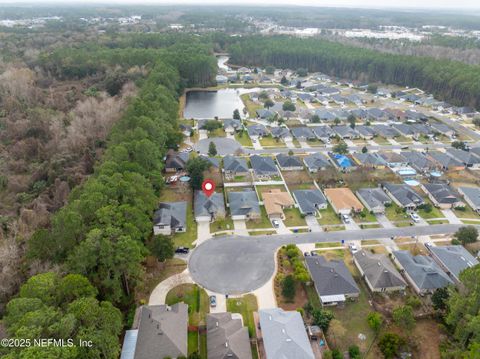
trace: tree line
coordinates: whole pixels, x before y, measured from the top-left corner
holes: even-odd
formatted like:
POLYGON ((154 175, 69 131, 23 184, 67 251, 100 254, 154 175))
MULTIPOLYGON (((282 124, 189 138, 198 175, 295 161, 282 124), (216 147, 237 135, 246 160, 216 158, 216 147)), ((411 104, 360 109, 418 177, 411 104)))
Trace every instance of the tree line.
POLYGON ((480 109, 480 66, 470 65, 444 59, 388 54, 327 41, 318 39, 301 39, 284 36, 265 37, 253 36, 238 40, 229 47, 231 58, 229 62, 246 66, 265 66, 270 65, 282 68, 306 68, 310 71, 320 71, 329 75, 344 78, 354 79, 365 82, 370 81, 376 81, 404 86, 418 87, 433 94, 438 98, 459 106, 471 106, 480 109))

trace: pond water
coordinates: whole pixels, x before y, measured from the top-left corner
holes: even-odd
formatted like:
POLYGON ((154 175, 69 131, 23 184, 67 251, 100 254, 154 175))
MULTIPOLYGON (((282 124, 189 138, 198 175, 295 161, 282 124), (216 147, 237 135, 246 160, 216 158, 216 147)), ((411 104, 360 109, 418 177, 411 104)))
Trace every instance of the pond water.
POLYGON ((243 113, 242 113, 244 106, 240 96, 244 91, 241 89, 222 89, 215 91, 191 91, 187 93, 186 99, 186 103, 184 111, 184 118, 189 119, 212 119, 216 116, 221 119, 232 118, 234 109, 238 109, 243 117, 243 113))

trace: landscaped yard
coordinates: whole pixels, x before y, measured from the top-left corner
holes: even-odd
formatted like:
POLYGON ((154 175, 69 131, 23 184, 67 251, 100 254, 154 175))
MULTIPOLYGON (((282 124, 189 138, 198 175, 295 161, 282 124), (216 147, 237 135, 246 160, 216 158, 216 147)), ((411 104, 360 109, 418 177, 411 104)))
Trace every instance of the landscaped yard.
POLYGON ((187 228, 186 232, 182 233, 176 233, 173 237, 175 246, 193 247, 191 243, 197 239, 197 225, 194 219, 194 215, 191 201, 187 205, 187 228))
POLYGON ((169 291, 166 297, 166 305, 172 305, 179 302, 183 302, 188 305, 189 317, 189 324, 196 326, 205 324, 206 313, 209 313, 209 297, 205 291, 196 285, 192 284, 182 284, 169 291))
POLYGON ((247 229, 253 229, 272 228, 272 225, 266 213, 264 206, 260 206, 261 214, 261 218, 257 220, 250 220, 246 221, 246 225, 247 229))
POLYGON ((283 192, 287 192, 287 191, 284 185, 257 185, 256 188, 258 195, 260 201, 263 201, 263 192, 267 192, 270 190, 274 189, 278 189, 283 192))
POLYGON ((402 208, 401 208, 396 204, 392 202, 392 204, 391 205, 386 207, 385 210, 385 214, 388 219, 393 222, 398 221, 409 221, 409 219, 408 215, 404 212, 402 208))
POLYGON ((218 128, 213 131, 207 134, 209 138, 218 137, 226 137, 226 134, 223 128, 223 127, 219 128, 218 128))
POLYGON ((214 221, 216 222, 210 223, 210 232, 213 233, 221 231, 229 230, 233 230, 234 226, 233 225, 233 220, 232 220, 230 215, 229 214, 223 219, 218 219, 214 221))
POLYGON ((295 189, 304 189, 315 188, 312 182, 312 177, 307 171, 303 170, 301 171, 282 171, 283 178, 288 185, 291 190, 290 186, 295 186, 295 189))
POLYGON ((445 217, 441 211, 433 205, 433 204, 428 198, 424 198, 425 202, 431 205, 431 210, 432 211, 428 212, 424 209, 418 209, 418 215, 419 215, 424 219, 443 218, 445 217))
POLYGON ((249 335, 251 338, 255 337, 255 325, 253 316, 253 312, 257 311, 258 307, 256 297, 252 294, 248 294, 240 298, 233 298, 227 299, 227 311, 233 313, 239 313, 242 315, 245 327, 248 327, 249 335))
POLYGON ((283 147, 287 146, 285 144, 282 140, 274 138, 270 135, 265 137, 264 137, 259 140, 261 145, 264 147, 283 147))
POLYGON ((240 143, 243 147, 253 147, 253 145, 250 138, 249 137, 247 132, 245 131, 241 132, 241 133, 239 132, 235 133, 234 137, 236 141, 240 143))
POLYGON ((320 211, 321 218, 319 218, 319 223, 322 225, 339 224, 343 223, 339 217, 334 211, 330 204, 329 203, 327 209, 323 210, 320 211))
POLYGON ((248 111, 249 115, 251 118, 255 118, 256 116, 256 110, 264 108, 263 107, 263 105, 258 103, 253 102, 250 98, 250 95, 248 94, 244 94, 240 96, 240 97, 248 111))
POLYGON ((354 217, 354 221, 357 223, 361 223, 368 222, 368 223, 373 222, 377 222, 376 216, 368 211, 366 211, 366 210, 361 213, 364 215, 363 218, 361 214, 359 214, 354 217))
POLYGON ((453 211, 458 218, 459 218, 480 219, 480 216, 474 211, 472 209, 469 205, 466 205, 463 210, 457 209, 453 209, 453 211))
POLYGON ((288 209, 284 209, 285 218, 284 222, 287 227, 304 226, 306 226, 306 222, 304 218, 301 214, 298 208, 290 208, 288 209))
POLYGON ((373 141, 380 145, 389 145, 390 143, 386 138, 379 136, 375 137, 374 137, 373 141))

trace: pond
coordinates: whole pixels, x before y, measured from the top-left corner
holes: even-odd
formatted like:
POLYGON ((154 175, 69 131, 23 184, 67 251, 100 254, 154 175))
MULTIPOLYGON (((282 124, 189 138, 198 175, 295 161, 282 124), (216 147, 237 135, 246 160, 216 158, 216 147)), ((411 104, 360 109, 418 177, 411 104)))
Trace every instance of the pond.
POLYGON ((184 111, 184 118, 189 119, 212 119, 217 116, 219 119, 232 118, 234 109, 238 109, 243 117, 243 111, 244 105, 240 97, 243 91, 235 89, 222 89, 215 91, 191 91, 187 93, 186 99, 186 103, 184 111))

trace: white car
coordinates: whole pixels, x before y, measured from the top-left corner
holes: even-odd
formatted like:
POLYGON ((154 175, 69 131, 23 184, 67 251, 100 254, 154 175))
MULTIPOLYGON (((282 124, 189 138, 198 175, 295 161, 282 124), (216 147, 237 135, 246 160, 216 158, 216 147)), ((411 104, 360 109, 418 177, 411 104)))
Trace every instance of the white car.
POLYGON ((343 214, 342 217, 343 221, 348 224, 349 222, 350 224, 350 216, 345 214, 343 214))
POLYGON ((348 245, 351 252, 353 254, 357 252, 358 252, 359 249, 358 248, 354 243, 349 243, 349 245, 348 245))
POLYGON ((417 213, 412 212, 410 215, 411 219, 416 223, 420 222, 420 218, 417 213))
POLYGON ((272 219, 272 224, 274 227, 275 228, 279 228, 280 224, 279 221, 274 219, 273 221, 272 219))

